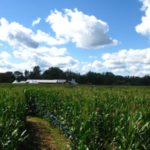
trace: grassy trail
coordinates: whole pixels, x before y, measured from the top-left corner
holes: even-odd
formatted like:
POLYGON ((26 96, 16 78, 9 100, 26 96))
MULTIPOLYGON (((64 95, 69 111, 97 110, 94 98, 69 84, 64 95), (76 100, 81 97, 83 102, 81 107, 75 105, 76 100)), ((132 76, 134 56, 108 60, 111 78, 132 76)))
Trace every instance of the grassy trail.
POLYGON ((68 143, 69 145, 69 140, 65 138, 63 134, 57 129, 52 126, 49 122, 43 119, 36 117, 27 117, 27 121, 28 127, 30 134, 30 139, 26 145, 26 146, 25 150, 69 150, 68 143))

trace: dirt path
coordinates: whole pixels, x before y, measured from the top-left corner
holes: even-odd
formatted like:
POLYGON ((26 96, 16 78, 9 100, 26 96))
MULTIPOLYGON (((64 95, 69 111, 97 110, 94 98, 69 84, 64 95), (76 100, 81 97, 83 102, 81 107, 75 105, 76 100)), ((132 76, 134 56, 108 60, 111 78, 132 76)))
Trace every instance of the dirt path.
POLYGON ((55 128, 47 121, 43 119, 35 117, 28 117, 27 120, 27 122, 30 134, 30 139, 27 145, 27 146, 26 150, 69 150, 69 140, 67 140, 64 136, 59 130, 55 128))

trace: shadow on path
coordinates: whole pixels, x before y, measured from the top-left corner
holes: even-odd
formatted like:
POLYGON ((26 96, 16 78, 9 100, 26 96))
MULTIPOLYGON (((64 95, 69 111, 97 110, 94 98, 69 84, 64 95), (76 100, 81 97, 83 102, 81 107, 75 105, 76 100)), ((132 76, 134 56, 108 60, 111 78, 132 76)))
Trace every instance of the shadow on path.
POLYGON ((51 126, 49 122, 43 119, 36 117, 27 117, 27 125, 29 133, 30 134, 29 139, 26 145, 25 146, 24 150, 68 150, 70 149, 68 145, 69 145, 69 140, 65 138, 63 134, 57 129, 52 126, 51 126))

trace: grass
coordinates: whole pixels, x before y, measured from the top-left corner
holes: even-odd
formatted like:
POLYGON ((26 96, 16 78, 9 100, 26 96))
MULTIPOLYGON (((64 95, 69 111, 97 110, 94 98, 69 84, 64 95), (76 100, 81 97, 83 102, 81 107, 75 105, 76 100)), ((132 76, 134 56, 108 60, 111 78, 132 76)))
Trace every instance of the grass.
POLYGON ((30 140, 27 142, 29 143, 27 148, 25 149, 32 150, 69 150, 69 140, 64 136, 60 130, 56 128, 52 125, 46 120, 38 117, 33 117, 29 116, 31 117, 27 117, 27 121, 30 134, 30 140))

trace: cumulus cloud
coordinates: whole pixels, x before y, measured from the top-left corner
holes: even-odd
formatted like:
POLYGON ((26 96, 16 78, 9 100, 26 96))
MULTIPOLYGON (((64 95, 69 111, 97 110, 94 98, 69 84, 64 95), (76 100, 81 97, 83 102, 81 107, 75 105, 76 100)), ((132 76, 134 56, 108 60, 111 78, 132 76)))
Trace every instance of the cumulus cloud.
POLYGON ((32 39, 32 35, 33 33, 31 29, 27 28, 16 22, 9 23, 5 18, 1 18, 0 21, 0 40, 4 42, 8 42, 9 44, 10 45, 14 47, 30 47, 37 48, 39 44, 35 41, 32 39))
POLYGON ((0 64, 7 63, 8 63, 8 62, 11 57, 11 56, 8 52, 2 51, 4 52, 0 52, 0 61, 1 63, 0 64))
POLYGON ((49 34, 44 32, 40 30, 38 30, 35 32, 34 33, 31 29, 24 26, 16 22, 12 22, 10 23, 4 18, 0 18, 0 41, 5 42, 6 42, 11 46, 15 48, 25 47, 28 48, 38 48, 41 44, 45 44, 49 46, 60 45, 64 44, 65 42, 65 40, 61 38, 58 39, 54 38, 49 34))
POLYGON ((103 65, 101 61, 95 60, 91 63, 87 65, 90 66, 93 70, 94 68, 96 72, 97 71, 100 70, 103 65))
POLYGON ((52 66, 55 66, 60 68, 64 70, 71 68, 70 69, 74 68, 79 62, 75 59, 67 54, 67 50, 66 48, 62 48, 50 47, 52 48, 45 47, 41 47, 37 49, 36 50, 32 48, 27 51, 26 49, 18 50, 17 50, 13 52, 13 56, 18 59, 20 58, 24 61, 22 62, 28 62, 30 65, 30 66, 28 65, 31 69, 31 66, 33 67, 36 65, 38 65, 43 68, 41 69, 46 69, 52 66))
POLYGON ((32 26, 38 25, 40 23, 41 19, 39 16, 38 19, 37 17, 34 21, 33 19, 32 26))
MULTIPOLYGON (((16 45, 19 46, 21 44, 26 46, 29 47, 36 48, 40 45, 35 41, 27 34, 21 31, 17 31, 19 32, 14 33, 16 34, 10 33, 8 35, 9 40, 15 41, 15 47, 16 45)), ((14 42, 13 43, 14 45, 14 42)))
POLYGON ((102 72, 103 70, 103 66, 102 62, 98 60, 95 60, 89 63, 90 62, 87 62, 83 63, 81 69, 82 73, 86 73, 90 71, 97 72, 102 72))
POLYGON ((106 72, 111 72, 115 74, 122 75, 127 76, 125 75, 135 76, 139 76, 150 75, 150 48, 146 48, 148 49, 132 49, 126 50, 126 49, 111 53, 105 53, 100 57, 93 61, 89 63, 87 62, 83 63, 82 66, 81 70, 83 73, 87 73, 88 71, 101 72, 101 73, 106 72))
MULTIPOLYGON (((18 70, 23 70, 27 69, 29 70, 36 65, 38 65, 43 68, 41 69, 46 69, 52 66, 56 66, 59 67, 64 70, 68 68, 69 69, 76 68, 79 63, 79 61, 69 55, 68 54, 68 50, 65 48, 58 48, 53 45, 59 45, 64 43, 64 40, 60 38, 61 39, 56 39, 52 37, 47 33, 44 32, 40 30, 33 32, 31 29, 24 26, 16 22, 10 22, 4 18, 0 18, 0 42, 4 43, 9 44, 10 48, 9 53, 3 50, 0 54, 0 71, 13 70, 11 71, 18 70)), ((4 46, 3 44, 2 47, 4 46)))
POLYGON ((117 40, 115 40, 108 36, 109 27, 108 27, 107 23, 101 20, 96 18, 95 16, 91 16, 87 15, 80 11, 76 9, 72 10, 68 9, 65 9, 64 12, 61 12, 56 10, 52 12, 51 13, 47 18, 46 21, 47 22, 49 23, 52 29, 56 34, 56 37, 62 37, 66 39, 66 43, 67 41, 71 41, 76 44, 76 46, 80 48, 91 49, 95 49, 103 47, 109 45, 117 44, 117 40))
MULTIPOLYGON (((44 32, 40 30, 34 31, 16 22, 10 22, 4 18, 0 18, 0 43, 2 43, 1 47, 5 47, 5 43, 10 45, 11 49, 9 52, 5 51, 0 52, 0 72, 11 70, 19 70, 23 71, 26 69, 30 70, 33 66, 39 65, 42 69, 46 69, 52 66, 60 67, 61 69, 65 70, 69 69, 75 71, 85 73, 89 71, 94 71, 99 72, 110 71, 117 74, 126 75, 138 75, 142 76, 146 74, 150 74, 150 48, 144 49, 137 49, 121 50, 117 52, 111 53, 105 53, 101 58, 90 56, 93 61, 92 62, 80 63, 80 61, 69 55, 67 48, 55 46, 65 44, 70 41, 76 44, 77 47, 89 49, 101 48, 101 47, 117 43, 117 41, 108 36, 109 27, 108 27, 107 23, 92 16, 87 15, 77 9, 73 10, 65 9, 64 12, 55 11, 50 14, 47 18, 47 22, 51 25, 52 29, 56 35, 56 37, 52 37, 49 33, 44 32)), ((150 30, 149 26, 142 27, 143 22, 136 27, 138 32, 146 35, 150 35, 150 30)), ((149 10, 150 1, 146 0, 143 3, 143 9, 146 13, 149 10)), ((148 13, 143 17, 149 16, 150 13, 148 13)))
MULTIPOLYGON (((20 70, 22 71, 26 69, 30 70, 30 69, 36 65, 39 65, 42 69, 46 69, 49 67, 54 66, 59 67, 64 70, 70 69, 78 72, 82 67, 80 61, 74 58, 68 54, 68 50, 65 48, 55 47, 58 45, 66 44, 67 42, 71 41, 77 45, 77 47, 86 48, 98 48, 107 45, 114 44, 116 41, 110 38, 107 34, 109 29, 108 25, 104 21, 100 20, 93 16, 89 16, 81 12, 76 9, 72 11, 73 10, 66 9, 64 15, 60 12, 56 11, 52 12, 50 16, 47 18, 47 22, 53 21, 51 23, 54 33, 56 33, 56 37, 51 36, 49 33, 44 32, 40 30, 34 31, 32 29, 28 28, 17 22, 10 22, 4 18, 0 18, 0 42, 3 43, 2 48, 6 43, 10 48, 9 52, 3 50, 0 54, 0 71, 16 70, 20 70), (58 31, 59 28, 55 27, 59 25, 61 31, 58 31), (59 20, 61 22, 58 24, 59 20)), ((88 66, 92 66, 93 69, 97 70, 97 67, 101 67, 101 62, 95 61, 91 64, 85 64, 88 66)), ((33 25, 36 25, 40 19, 36 19, 33 25)))
POLYGON ((141 34, 150 38, 150 0, 140 0, 143 4, 142 11, 146 12, 145 13, 145 14, 141 19, 141 23, 136 26, 135 28, 136 32, 140 33, 141 34))
POLYGON ((25 69, 30 70, 35 66, 39 65, 40 66, 42 70, 44 70, 48 68, 53 66, 58 67, 64 71, 68 69, 73 70, 77 70, 79 66, 80 62, 78 60, 67 54, 67 50, 66 48, 62 48, 52 47, 51 48, 45 47, 40 47, 36 49, 32 48, 26 49, 23 49, 15 50, 10 53, 3 51, 0 54, 0 72, 20 70, 20 71, 24 71, 25 69), (14 61, 11 60, 16 60, 14 61))
POLYGON ((57 45, 61 45, 66 43, 65 39, 61 38, 57 39, 59 38, 54 38, 51 36, 49 36, 51 35, 47 33, 40 30, 37 30, 36 34, 33 36, 32 36, 34 40, 40 43, 43 43, 49 46, 57 45))
POLYGON ((1 52, 0 53, 0 72, 5 72, 9 70, 7 69, 11 69, 11 62, 10 64, 11 55, 7 52, 3 51, 1 52))
POLYGON ((111 53, 107 53, 102 56, 103 66, 104 67, 108 69, 108 70, 118 74, 129 75, 138 76, 142 76, 146 74, 150 74, 150 68, 149 70, 150 62, 150 48, 146 48, 148 49, 138 49, 134 50, 134 49, 125 50, 121 50, 117 52, 111 53))

